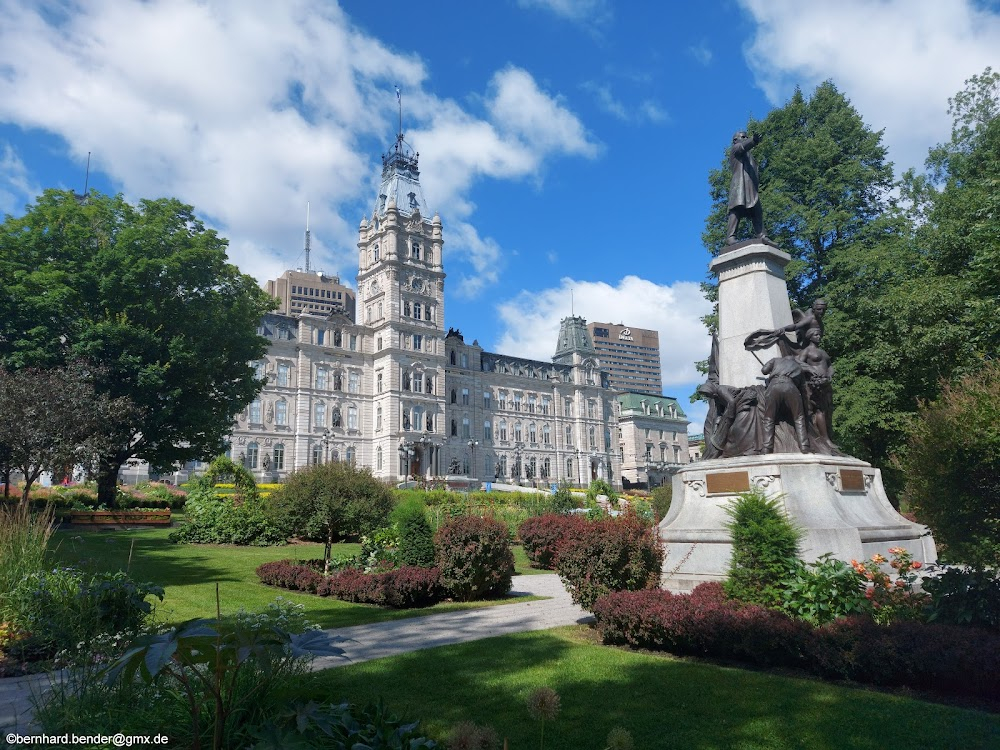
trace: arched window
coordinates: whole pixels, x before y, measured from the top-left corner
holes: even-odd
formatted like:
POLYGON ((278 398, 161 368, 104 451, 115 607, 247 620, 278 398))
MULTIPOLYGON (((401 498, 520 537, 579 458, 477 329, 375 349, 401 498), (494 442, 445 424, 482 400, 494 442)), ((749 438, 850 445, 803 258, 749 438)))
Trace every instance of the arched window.
POLYGON ((566 478, 572 481, 573 475, 573 467, 571 458, 566 458, 566 478))
POLYGON ((376 450, 376 470, 382 470, 383 466, 383 454, 382 447, 378 446, 376 450))
POLYGON ((259 446, 255 441, 247 444, 246 457, 246 464, 249 469, 255 469, 258 467, 259 453, 259 446))
POLYGON ((551 444, 551 440, 550 427, 548 424, 544 424, 542 430, 542 440, 543 444, 547 446, 551 444))
POLYGON ((506 420, 501 419, 498 425, 499 439, 502 441, 507 441, 508 437, 507 432, 507 425, 506 420))
POLYGON ((378 406, 376 409, 376 417, 375 432, 381 432, 382 428, 382 407, 378 406))
POLYGON ((528 424, 528 438, 530 443, 536 443, 537 441, 536 427, 534 422, 528 424))
POLYGON ((284 470, 284 462, 285 448, 283 444, 275 444, 273 450, 273 470, 280 471, 284 470))
POLYGON ((589 444, 590 448, 596 448, 596 433, 595 429, 592 425, 588 430, 589 434, 589 444))
POLYGON ((542 468, 542 477, 546 479, 550 478, 551 474, 551 467, 550 458, 546 457, 543 461, 542 468))
POLYGON ((517 442, 521 442, 523 439, 522 427, 520 422, 516 422, 514 426, 514 440, 517 442))
POLYGON ((507 476, 508 472, 508 463, 506 454, 499 457, 498 465, 499 465, 498 477, 503 477, 507 476))

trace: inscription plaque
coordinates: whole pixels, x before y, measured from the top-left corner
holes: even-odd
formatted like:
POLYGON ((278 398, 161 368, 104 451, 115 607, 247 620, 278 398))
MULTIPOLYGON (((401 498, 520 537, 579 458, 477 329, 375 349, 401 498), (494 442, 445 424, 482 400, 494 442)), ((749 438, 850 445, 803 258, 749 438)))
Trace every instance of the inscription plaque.
POLYGON ((845 492, 862 492, 866 491, 864 476, 862 470, 840 468, 841 489, 845 492))
POLYGON ((708 494, 734 494, 750 490, 750 484, 748 471, 736 472, 712 473, 706 474, 706 485, 708 494))

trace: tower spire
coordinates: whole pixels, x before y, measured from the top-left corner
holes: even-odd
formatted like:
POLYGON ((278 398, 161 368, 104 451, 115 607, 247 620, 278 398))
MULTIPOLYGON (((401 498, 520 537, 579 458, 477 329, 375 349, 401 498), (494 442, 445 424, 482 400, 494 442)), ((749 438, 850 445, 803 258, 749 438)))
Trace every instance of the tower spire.
POLYGON ((305 263, 305 272, 310 273, 310 240, 309 217, 310 204, 307 200, 307 207, 305 231, 305 243, 304 247, 305 263))

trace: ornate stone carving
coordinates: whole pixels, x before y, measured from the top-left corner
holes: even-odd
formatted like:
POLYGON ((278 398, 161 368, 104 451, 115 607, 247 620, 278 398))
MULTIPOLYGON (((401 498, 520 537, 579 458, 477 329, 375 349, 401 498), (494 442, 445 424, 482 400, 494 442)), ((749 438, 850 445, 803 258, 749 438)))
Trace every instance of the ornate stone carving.
POLYGON ((701 497, 706 497, 706 484, 704 479, 685 479, 684 483, 689 486, 689 489, 701 497))
POLYGON ((828 484, 832 487, 836 488, 838 483, 838 472, 825 472, 825 478, 828 484))
POLYGON ((759 475, 751 477, 751 483, 760 489, 765 491, 767 490, 777 483, 780 478, 780 474, 770 474, 766 475, 759 475))

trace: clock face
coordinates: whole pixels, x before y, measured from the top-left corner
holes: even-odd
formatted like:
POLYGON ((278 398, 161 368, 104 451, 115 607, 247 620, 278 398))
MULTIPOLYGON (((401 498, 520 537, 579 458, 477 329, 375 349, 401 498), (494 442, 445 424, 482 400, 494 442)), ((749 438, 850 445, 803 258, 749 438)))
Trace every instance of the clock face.
POLYGON ((424 284, 423 280, 419 278, 414 278, 411 283, 412 288, 416 291, 422 291, 424 284))

